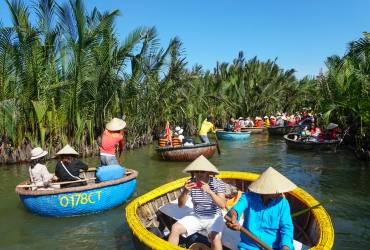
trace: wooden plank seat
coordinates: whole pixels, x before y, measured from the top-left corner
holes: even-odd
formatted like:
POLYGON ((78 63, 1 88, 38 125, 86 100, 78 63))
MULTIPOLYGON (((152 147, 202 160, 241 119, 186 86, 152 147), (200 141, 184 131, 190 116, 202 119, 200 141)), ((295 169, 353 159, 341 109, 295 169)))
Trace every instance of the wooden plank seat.
MULTIPOLYGON (((159 208, 160 211, 164 214, 177 221, 184 217, 193 213, 193 204, 190 196, 185 205, 181 208, 178 207, 177 200, 175 200, 159 208)), ((237 246, 240 241, 240 233, 242 232, 231 230, 225 226, 222 235, 221 241, 224 246, 232 250, 236 250, 240 249, 237 246)), ((294 240, 294 244, 295 250, 306 250, 310 248, 308 246, 304 245, 300 242, 294 240)), ((207 234, 205 230, 203 230, 198 233, 207 237, 207 234)), ((244 220, 240 220, 241 226, 244 220)), ((223 215, 227 214, 223 210, 223 215)))

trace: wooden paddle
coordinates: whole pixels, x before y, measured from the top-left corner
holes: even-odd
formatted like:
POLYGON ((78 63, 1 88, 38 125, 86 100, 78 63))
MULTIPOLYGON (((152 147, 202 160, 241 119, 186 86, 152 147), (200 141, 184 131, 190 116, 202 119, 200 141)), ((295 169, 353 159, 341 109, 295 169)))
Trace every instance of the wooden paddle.
POLYGON ((221 155, 220 147, 219 146, 218 139, 216 133, 214 134, 215 136, 216 143, 218 154, 221 155))
MULTIPOLYGON (((92 178, 88 179, 72 181, 58 182, 49 183, 51 184, 49 185, 57 185, 66 184, 82 182, 90 180, 94 180, 97 178, 92 178)), ((16 186, 22 188, 33 187, 44 187, 44 185, 39 185, 32 184, 28 185, 18 185, 16 186)))
MULTIPOLYGON (((215 133, 216 147, 217 145, 218 154, 221 155, 220 147, 219 146, 218 139, 216 133, 215 133)), ((214 116, 212 112, 213 108, 212 110, 212 107, 210 107, 210 116, 211 116, 215 117, 214 116)), ((215 127, 214 125, 214 129, 217 129, 215 127)))
MULTIPOLYGON (((240 231, 243 233, 252 240, 256 243, 263 247, 264 249, 268 250, 272 250, 272 248, 267 245, 262 241, 246 229, 245 228, 241 226, 240 231)), ((227 221, 232 223, 232 219, 227 215, 224 216, 224 217, 227 221)))

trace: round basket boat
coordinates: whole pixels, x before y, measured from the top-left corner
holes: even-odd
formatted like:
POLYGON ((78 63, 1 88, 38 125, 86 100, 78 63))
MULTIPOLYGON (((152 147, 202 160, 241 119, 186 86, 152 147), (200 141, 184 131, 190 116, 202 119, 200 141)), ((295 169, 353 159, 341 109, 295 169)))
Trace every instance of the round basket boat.
MULTIPOLYGON (((157 250, 168 249, 186 249, 182 246, 176 246, 170 243, 165 239, 152 233, 150 229, 156 229, 163 230, 162 236, 166 230, 169 229, 174 222, 174 218, 169 216, 165 213, 163 208, 169 206, 171 211, 178 208, 176 201, 181 194, 181 190, 188 176, 175 181, 168 183, 153 190, 137 198, 128 204, 126 208, 126 219, 131 231, 132 239, 136 249, 153 249, 157 250)), ((306 212, 294 217, 294 239, 301 247, 296 249, 327 250, 332 249, 334 242, 334 229, 330 217, 326 211, 321 205, 306 212)), ((305 209, 316 206, 320 203, 308 193, 300 188, 297 188, 289 193, 285 193, 285 197, 289 202, 292 214, 299 212, 305 209)), ((243 172, 220 171, 220 175, 216 177, 223 180, 225 184, 234 186, 238 191, 247 191, 247 187, 256 179, 260 176, 258 174, 243 172)), ((226 234, 225 230, 231 230, 226 228, 223 232, 222 244, 229 249, 237 249, 236 245, 240 241, 239 232, 233 231, 238 237, 234 240, 228 242, 229 238, 223 239, 226 234), (229 247, 228 243, 234 247, 229 247)), ((183 207, 179 210, 187 209, 183 207)))
MULTIPOLYGON (((137 171, 130 169, 126 169, 126 174, 120 179, 97 183, 88 181, 88 185, 84 186, 64 188, 57 188, 49 190, 31 190, 30 188, 16 187, 15 191, 17 192, 24 206, 32 213, 43 216, 56 217, 64 217, 84 215, 96 213, 111 209, 120 205, 128 199, 133 193, 136 188, 136 177, 139 175, 137 171)), ((29 181, 24 181, 19 185, 25 185, 29 181)))

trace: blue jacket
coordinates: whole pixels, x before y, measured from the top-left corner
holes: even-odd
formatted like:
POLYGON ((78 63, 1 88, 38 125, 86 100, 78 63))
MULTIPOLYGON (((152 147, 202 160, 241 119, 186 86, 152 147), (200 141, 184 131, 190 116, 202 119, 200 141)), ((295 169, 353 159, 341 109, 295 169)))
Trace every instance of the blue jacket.
MULTIPOLYGON (((285 245, 289 247, 292 250, 294 249, 293 240, 294 229, 290 212, 290 207, 287 199, 280 197, 275 200, 270 200, 269 204, 265 207, 263 203, 261 195, 253 192, 245 192, 240 198, 237 204, 232 207, 238 214, 237 220, 239 221, 242 214, 244 213, 244 218, 243 227, 245 228, 265 243, 274 249, 280 249, 285 245)), ((241 241, 238 246, 239 248, 250 249, 263 249, 241 232, 241 241)))

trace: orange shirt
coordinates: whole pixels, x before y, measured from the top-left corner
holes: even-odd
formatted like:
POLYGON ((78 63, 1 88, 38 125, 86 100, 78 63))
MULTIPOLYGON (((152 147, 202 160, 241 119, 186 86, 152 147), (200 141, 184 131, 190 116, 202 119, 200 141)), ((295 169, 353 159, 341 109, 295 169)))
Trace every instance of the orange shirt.
POLYGON ((111 155, 115 155, 115 147, 118 142, 119 144, 119 149, 122 150, 123 148, 123 137, 120 131, 110 131, 106 129, 103 133, 102 138, 102 145, 100 149, 100 153, 111 155))

